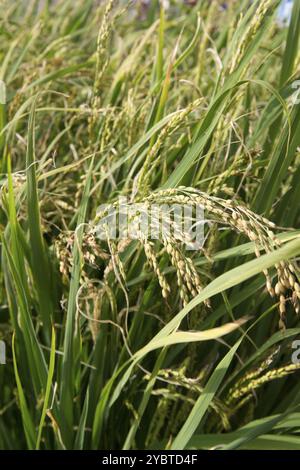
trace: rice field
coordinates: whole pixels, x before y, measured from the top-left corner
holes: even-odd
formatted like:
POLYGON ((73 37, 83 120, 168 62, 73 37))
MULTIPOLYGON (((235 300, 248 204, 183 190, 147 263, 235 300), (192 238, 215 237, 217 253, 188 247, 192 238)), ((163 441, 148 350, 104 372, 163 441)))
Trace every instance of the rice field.
POLYGON ((0 449, 5 450, 192 450, 217 449, 300 450, 300 229, 300 1, 284 5, 280 0, 121 1, 70 0, 44 1, 0 0, 0 154, 1 158, 0 259, 0 449))

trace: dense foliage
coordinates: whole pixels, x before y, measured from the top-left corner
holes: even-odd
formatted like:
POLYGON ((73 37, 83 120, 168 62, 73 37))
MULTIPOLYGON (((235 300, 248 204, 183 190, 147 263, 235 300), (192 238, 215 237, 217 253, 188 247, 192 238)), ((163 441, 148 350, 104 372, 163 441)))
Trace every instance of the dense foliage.
POLYGON ((6 364, 0 366, 0 449, 149 449, 154 448, 295 449, 300 447, 299 362, 294 342, 300 334, 299 305, 300 206, 300 107, 296 98, 300 75, 300 2, 295 2, 289 27, 278 22, 279 0, 236 1, 202 0, 195 2, 170 1, 167 10, 154 0, 148 6, 140 2, 65 0, 44 3, 1 0, 0 43, 2 102, 0 108, 1 206, 0 338, 6 344, 6 364), (168 203, 201 204, 205 210, 205 243, 201 249, 190 251, 175 238, 154 241, 141 236, 137 239, 99 240, 94 229, 102 216, 98 205, 117 202, 124 195, 133 203, 168 203))

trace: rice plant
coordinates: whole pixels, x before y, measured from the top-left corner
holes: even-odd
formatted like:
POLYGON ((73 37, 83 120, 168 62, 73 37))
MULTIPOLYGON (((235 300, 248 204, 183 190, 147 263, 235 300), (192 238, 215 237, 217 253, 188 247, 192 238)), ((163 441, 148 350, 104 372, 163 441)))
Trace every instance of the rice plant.
POLYGON ((151 2, 76 0, 41 1, 1 0, 0 35, 1 270, 0 283, 0 449, 17 449, 296 449, 300 448, 299 372, 300 366, 300 240, 299 236, 300 208, 300 97, 300 2, 296 1, 283 22, 281 0, 228 1, 214 0, 151 2), (181 234, 175 217, 169 217, 170 232, 152 237, 140 230, 140 215, 151 213, 152 221, 164 219, 158 208, 187 206, 194 229, 197 206, 203 208, 202 243, 196 246, 185 231, 181 234), (112 211, 120 221, 125 199, 133 232, 110 237, 112 211))

